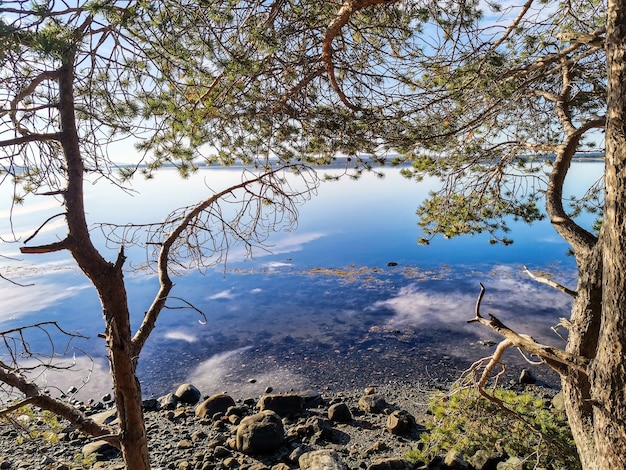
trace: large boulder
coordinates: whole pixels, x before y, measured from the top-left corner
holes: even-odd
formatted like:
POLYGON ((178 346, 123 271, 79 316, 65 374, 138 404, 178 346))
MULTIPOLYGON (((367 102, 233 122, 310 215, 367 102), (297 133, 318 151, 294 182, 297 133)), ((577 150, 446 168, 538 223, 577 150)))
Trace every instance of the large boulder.
POLYGON ((197 406, 195 410, 195 415, 200 418, 211 417, 218 413, 226 413, 229 407, 237 405, 236 404, 233 398, 226 394, 218 394, 210 397, 197 406))
POLYGON ((266 410, 259 413, 243 418, 237 428, 236 435, 236 449, 247 454, 261 454, 274 452, 285 442, 285 431, 280 416, 271 410, 266 410))
POLYGON ((346 470, 347 468, 341 459, 338 453, 332 450, 324 449, 314 451, 305 453, 299 457, 298 463, 299 463, 300 470, 346 470))
POLYGON ((293 394, 271 394, 261 397, 257 405, 260 411, 270 410, 283 417, 300 415, 304 409, 304 399, 302 396, 293 394))

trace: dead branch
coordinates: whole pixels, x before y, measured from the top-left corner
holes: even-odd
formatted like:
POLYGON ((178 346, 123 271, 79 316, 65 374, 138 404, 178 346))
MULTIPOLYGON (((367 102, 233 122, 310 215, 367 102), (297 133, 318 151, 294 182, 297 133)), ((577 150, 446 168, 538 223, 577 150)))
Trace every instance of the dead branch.
POLYGON ((573 297, 577 297, 577 291, 568 288, 546 277, 542 276, 538 276, 532 272, 524 265, 524 270, 527 275, 532 279, 537 282, 545 284, 550 286, 564 293, 573 297))
MULTIPOLYGON (((43 394, 37 385, 29 381, 14 371, 6 370, 0 367, 0 381, 1 381, 18 390, 27 398, 20 403, 25 404, 31 404, 56 414, 68 420, 75 429, 89 435, 101 438, 118 448, 120 447, 119 436, 114 433, 113 429, 107 426, 98 424, 92 419, 85 415, 75 407, 60 400, 47 395, 43 394)), ((15 407, 10 407, 0 411, 0 416, 9 412, 15 407)))
POLYGON ((70 247, 69 239, 65 238, 64 240, 50 244, 31 247, 20 247, 20 252, 23 254, 42 254, 49 253, 66 250, 70 247))
POLYGON ((500 334, 511 343, 511 345, 524 350, 540 358, 561 375, 566 374, 570 368, 572 368, 586 374, 590 361, 586 358, 569 353, 560 349, 538 343, 531 337, 527 335, 519 334, 508 327, 490 313, 490 319, 483 318, 480 313, 480 305, 485 292, 484 284, 480 283, 481 290, 476 303, 475 313, 475 317, 467 323, 478 322, 490 328, 500 334))

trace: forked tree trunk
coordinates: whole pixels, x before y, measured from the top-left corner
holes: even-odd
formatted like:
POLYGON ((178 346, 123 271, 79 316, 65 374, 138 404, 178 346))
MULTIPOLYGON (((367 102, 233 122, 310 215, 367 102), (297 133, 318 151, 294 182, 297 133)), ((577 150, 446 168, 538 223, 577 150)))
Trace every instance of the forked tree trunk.
POLYGON ((68 58, 66 65, 59 69, 59 111, 62 133, 61 142, 68 172, 67 187, 64 193, 68 231, 67 238, 56 246, 69 250, 80 268, 96 287, 103 310, 103 314, 106 324, 106 340, 113 381, 115 399, 120 425, 120 444, 125 465, 128 470, 150 470, 147 439, 143 415, 140 385, 135 375, 138 353, 134 350, 131 339, 130 316, 122 269, 124 258, 121 252, 116 263, 107 262, 94 246, 91 240, 85 215, 83 188, 84 176, 84 167, 81 154, 75 117, 73 83, 74 77, 73 58, 68 58))

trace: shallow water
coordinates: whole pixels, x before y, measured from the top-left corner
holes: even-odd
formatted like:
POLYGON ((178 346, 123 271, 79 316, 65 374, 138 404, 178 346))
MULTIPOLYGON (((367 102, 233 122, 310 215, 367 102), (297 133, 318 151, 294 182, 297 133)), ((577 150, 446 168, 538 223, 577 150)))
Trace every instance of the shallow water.
MULTIPOLYGON (((240 249, 232 250, 227 265, 208 270, 204 275, 192 271, 176 278, 173 295, 194 305, 206 318, 190 308, 164 310, 139 362, 139 375, 145 394, 163 394, 181 382, 193 382, 206 394, 223 391, 241 395, 259 393, 270 385, 277 391, 320 387, 343 388, 396 379, 414 380, 431 377, 454 379, 474 361, 494 350, 480 342, 499 339, 480 325, 470 324, 481 281, 488 288, 483 304, 484 312, 495 313, 503 322, 549 344, 560 345, 563 341, 549 328, 569 313, 570 301, 566 296, 529 279, 522 267, 549 272, 560 282, 574 287, 575 266, 565 244, 545 221, 530 226, 513 222, 513 246, 490 245, 485 236, 434 240, 429 247, 420 246, 415 207, 436 182, 418 184, 404 179, 389 168, 383 180, 367 174, 361 180, 323 183, 315 197, 301 207, 297 231, 272 233, 268 240, 271 251, 256 251, 254 259, 245 260, 240 249)), ((103 340, 96 335, 103 330, 100 305, 92 288, 64 254, 24 257, 16 255, 18 244, 1 243, 0 254, 17 258, 4 262, 2 274, 29 287, 0 283, 0 329, 47 320, 57 321, 66 330, 78 331, 90 339, 75 339, 66 356, 77 363, 74 376, 47 374, 39 379, 66 390, 71 382, 80 385, 83 396, 100 396, 109 388, 103 340)), ((192 203, 207 192, 206 185, 218 189, 240 177, 237 169, 202 170, 191 181, 179 182, 171 170, 164 170, 155 181, 137 183, 138 195, 131 197, 99 182, 92 187, 88 198, 90 222, 117 222, 161 220, 167 211, 192 203)), ((157 291, 156 278, 146 270, 129 270, 126 277, 135 327, 157 291)), ((26 234, 59 208, 47 203, 14 211, 13 232, 26 234)), ((575 163, 573 193, 600 176, 601 163, 575 163)), ((513 351, 507 357, 509 379, 515 378, 527 363, 513 351)), ((63 235, 58 225, 50 224, 39 237, 40 243, 63 235)), ((128 267, 138 265, 145 253, 131 250, 128 267)), ((555 385, 555 376, 537 368, 539 379, 555 385)), ((31 346, 45 349, 48 339, 40 336, 32 340, 31 346)), ((6 240, 10 231, 6 219, 1 233, 6 240)), ((117 248, 105 249, 108 257, 114 259, 117 248)), ((185 306, 181 301, 171 301, 172 308, 185 306)))

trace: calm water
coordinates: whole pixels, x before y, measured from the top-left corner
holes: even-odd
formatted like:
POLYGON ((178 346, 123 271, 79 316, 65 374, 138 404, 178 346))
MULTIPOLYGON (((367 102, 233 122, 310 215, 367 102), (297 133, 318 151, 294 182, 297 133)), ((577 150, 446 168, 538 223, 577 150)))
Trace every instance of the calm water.
MULTIPOLYGON (((278 391, 309 388, 359 386, 391 379, 417 379, 438 376, 453 378, 477 359, 494 350, 479 341, 498 338, 478 325, 465 323, 472 317, 480 281, 488 287, 483 309, 496 314, 502 321, 550 344, 563 344, 549 327, 568 314, 570 299, 546 286, 532 282, 523 272, 522 266, 552 272, 560 282, 575 287, 573 258, 567 256, 567 246, 545 221, 532 225, 512 224, 513 246, 490 245, 486 236, 466 237, 452 240, 436 239, 427 247, 418 245, 416 207, 436 182, 413 183, 399 176, 396 170, 386 168, 383 180, 367 173, 358 181, 323 182, 316 196, 301 207, 297 231, 272 233, 268 241, 271 251, 256 251, 252 260, 244 258, 241 249, 232 250, 229 263, 201 274, 193 272, 177 277, 173 295, 192 303, 206 315, 206 323, 191 309, 165 310, 140 359, 139 373, 146 395, 167 393, 175 384, 191 381, 207 394, 225 390, 237 395, 258 394, 269 385, 278 391)), ((76 363, 71 374, 41 376, 37 379, 62 389, 82 385, 83 396, 99 396, 109 389, 103 340, 96 337, 103 329, 100 306, 95 292, 65 254, 19 256, 19 243, 1 242, 2 274, 29 287, 0 282, 0 329, 54 319, 64 328, 90 337, 72 341, 63 360, 76 363)), ((161 220, 170 210, 193 203, 209 193, 206 186, 218 190, 240 180, 240 169, 203 170, 183 183, 167 168, 152 181, 135 183, 136 194, 124 193, 99 181, 86 188, 90 222, 149 222, 161 220)), ((23 239, 46 218, 61 211, 57 202, 44 201, 14 209, 13 226, 8 224, 8 207, 3 205, 0 233, 8 241, 12 232, 23 239)), ((130 271, 146 254, 132 251, 126 278, 135 326, 157 291, 156 279, 148 271, 130 271)), ((572 168, 572 185, 565 193, 581 193, 603 173, 601 162, 576 162, 572 168)), ((39 244, 63 237, 62 227, 53 220, 36 239, 39 244)), ((511 351, 508 358, 510 379, 516 377, 525 363, 511 351)), ((46 349, 47 337, 39 333, 31 337, 31 346, 46 349)), ((553 383, 553 375, 536 370, 539 378, 553 383)), ((108 258, 115 259, 116 250, 103 248, 108 258)), ((0 194, 5 205, 7 200, 6 187, 0 194)))

